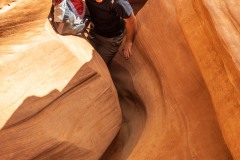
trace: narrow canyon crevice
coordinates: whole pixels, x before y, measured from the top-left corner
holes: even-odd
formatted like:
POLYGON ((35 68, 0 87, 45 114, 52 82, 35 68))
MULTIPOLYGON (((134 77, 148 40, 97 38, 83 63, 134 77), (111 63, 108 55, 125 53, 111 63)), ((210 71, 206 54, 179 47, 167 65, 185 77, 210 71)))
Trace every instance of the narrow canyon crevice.
POLYGON ((119 52, 108 68, 93 48, 85 39, 74 36, 61 36, 55 33, 47 19, 51 5, 52 0, 30 1, 16 1, 2 0, 0 4, 0 74, 0 157, 7 160, 14 159, 24 160, 29 159, 51 159, 94 160, 98 159, 105 160, 183 160, 240 160, 240 142, 238 137, 240 132, 239 91, 240 77, 239 66, 240 56, 239 12, 240 2, 233 0, 212 1, 204 0, 151 0, 145 1, 130 0, 137 17, 138 30, 133 45, 131 58, 127 61, 119 52))

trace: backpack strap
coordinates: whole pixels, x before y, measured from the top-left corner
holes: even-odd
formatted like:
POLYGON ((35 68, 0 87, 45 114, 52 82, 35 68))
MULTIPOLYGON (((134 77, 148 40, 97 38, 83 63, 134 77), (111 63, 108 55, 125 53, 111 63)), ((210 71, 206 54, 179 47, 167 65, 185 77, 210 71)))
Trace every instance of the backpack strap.
POLYGON ((84 20, 85 26, 82 32, 76 35, 85 39, 87 39, 88 37, 92 37, 91 36, 89 33, 90 29, 92 29, 93 24, 91 20, 91 17, 87 15, 85 15, 84 20))

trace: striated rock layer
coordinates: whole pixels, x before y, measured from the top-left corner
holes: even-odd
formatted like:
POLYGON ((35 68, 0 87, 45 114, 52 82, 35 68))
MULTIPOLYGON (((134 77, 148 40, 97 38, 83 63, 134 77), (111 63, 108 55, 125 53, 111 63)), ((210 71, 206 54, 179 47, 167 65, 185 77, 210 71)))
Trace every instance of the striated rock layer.
POLYGON ((119 52, 109 67, 110 72, 118 93, 118 98, 106 67, 104 63, 85 40, 78 37, 56 35, 46 20, 50 7, 50 2, 46 0, 39 2, 19 1, 6 5, 9 1, 1 1, 0 6, 0 76, 1 85, 0 90, 0 156, 4 159, 84 159, 123 160, 173 160, 223 160, 240 159, 240 142, 238 137, 240 130, 239 116, 240 60, 240 9, 240 2, 236 0, 165 0, 131 1, 137 14, 138 30, 133 46, 133 55, 127 62, 119 52), (120 129, 121 118, 118 99, 122 110, 123 121, 120 129), (33 9, 37 2, 39 8, 33 9))
POLYGON ((60 36, 55 33, 47 20, 51 5, 51 1, 47 0, 40 1, 17 1, 4 6, 0 12, 0 81, 1 85, 0 90, 0 160, 7 160, 11 159, 16 160, 42 159, 61 160, 94 160, 99 159, 111 142, 119 130, 121 122, 121 113, 117 93, 111 79, 105 64, 89 44, 86 40, 72 36, 60 36))
POLYGON ((240 129, 239 122, 239 63, 240 51, 239 30, 240 12, 239 8, 240 2, 235 0, 225 1, 218 1, 213 0, 209 1, 173 0, 169 1, 163 0, 148 0, 144 7, 139 11, 137 16, 138 22, 138 33, 135 40, 133 50, 134 56, 127 62, 122 56, 118 55, 110 68, 113 79, 118 89, 123 110, 123 125, 118 136, 104 155, 103 159, 131 159, 144 160, 149 159, 153 160, 190 159, 219 160, 240 159, 239 154, 240 149, 239 146, 240 142, 238 137, 240 129))

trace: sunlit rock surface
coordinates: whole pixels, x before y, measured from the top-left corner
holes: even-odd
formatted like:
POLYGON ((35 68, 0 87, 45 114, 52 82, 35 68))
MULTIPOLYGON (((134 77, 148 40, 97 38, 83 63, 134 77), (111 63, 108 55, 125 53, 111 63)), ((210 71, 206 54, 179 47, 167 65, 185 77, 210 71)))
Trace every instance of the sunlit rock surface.
POLYGON ((15 160, 43 159, 54 160, 95 160, 100 158, 103 153, 113 140, 119 130, 121 123, 121 112, 116 90, 113 84, 106 66, 99 56, 94 51, 87 41, 81 38, 72 36, 59 36, 53 30, 47 19, 51 5, 51 1, 47 0, 40 1, 17 1, 4 6, 0 12, 0 85, 0 160, 6 160, 10 159, 15 160))
POLYGON ((239 32, 240 26, 240 12, 239 8, 240 2, 235 0, 210 0, 201 1, 181 0, 149 0, 137 14, 138 24, 138 33, 135 40, 133 50, 133 57, 127 61, 119 54, 115 59, 110 68, 113 79, 119 92, 120 102, 123 109, 123 124, 119 134, 109 149, 105 154, 103 159, 125 159, 144 160, 148 159, 159 160, 185 159, 193 160, 197 159, 206 160, 220 160, 239 159, 240 149, 239 133, 240 129, 239 116, 239 89, 240 83, 239 79, 240 41, 240 36, 239 32))
POLYGON ((240 131, 240 100, 240 32, 240 2, 236 0, 165 0, 131 1, 137 14, 138 30, 133 46, 133 55, 128 61, 119 53, 109 67, 114 83, 118 92, 118 98, 105 65, 85 40, 71 36, 64 37, 56 35, 46 20, 51 5, 45 0, 38 2, 40 7, 33 10, 36 3, 18 0, 9 6, 4 5, 7 1, 1 1, 0 6, 0 76, 1 85, 0 90, 0 155, 5 159, 82 159, 121 160, 174 160, 223 160, 240 159, 240 143, 239 139, 240 131), (122 110, 119 109, 118 99, 122 110), (121 117, 122 112, 122 123, 120 129, 121 117))

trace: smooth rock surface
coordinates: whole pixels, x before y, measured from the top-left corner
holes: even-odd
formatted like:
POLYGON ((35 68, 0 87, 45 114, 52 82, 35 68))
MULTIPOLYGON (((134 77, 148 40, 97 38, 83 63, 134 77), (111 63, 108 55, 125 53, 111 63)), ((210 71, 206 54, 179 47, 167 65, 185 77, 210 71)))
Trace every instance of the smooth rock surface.
POLYGON ((42 0, 39 8, 32 10, 34 4, 27 1, 15 1, 9 6, 3 5, 10 1, 0 1, 0 76, 1 85, 0 90, 0 155, 6 159, 88 159, 121 160, 223 160, 240 159, 240 125, 239 120, 240 109, 239 104, 240 92, 240 44, 240 2, 236 0, 154 0, 142 1, 130 0, 137 15, 138 31, 133 46, 133 56, 127 61, 119 52, 109 67, 111 75, 118 93, 118 97, 106 67, 104 63, 85 40, 71 36, 60 36, 55 34, 46 19, 50 6, 48 0, 42 0), (121 125, 121 111, 123 118, 121 125), (122 112, 119 108, 119 100, 122 112))
POLYGON ((4 6, 0 13, 0 81, 1 85, 0 90, 0 159, 5 160, 12 159, 16 160, 41 159, 61 160, 65 159, 72 160, 94 160, 99 159, 111 142, 119 130, 121 122, 121 112, 116 90, 113 84, 106 66, 104 62, 93 49, 85 39, 73 36, 60 36, 55 33, 47 19, 50 10, 51 4, 49 0, 41 1, 17 1, 4 6))
POLYGON ((119 92, 121 105, 123 109, 123 125, 118 136, 105 154, 103 159, 118 159, 147 160, 145 159, 157 160, 161 159, 168 160, 176 159, 193 160, 197 159, 212 160, 219 160, 240 159, 239 154, 240 153, 238 136, 240 131, 239 120, 239 63, 239 51, 240 47, 239 38, 239 2, 235 0, 225 1, 220 1, 214 0, 208 1, 174 0, 170 1, 162 0, 149 0, 138 13, 137 17, 138 21, 138 32, 134 43, 133 52, 133 57, 127 61, 119 54, 110 68, 115 83, 119 92))

